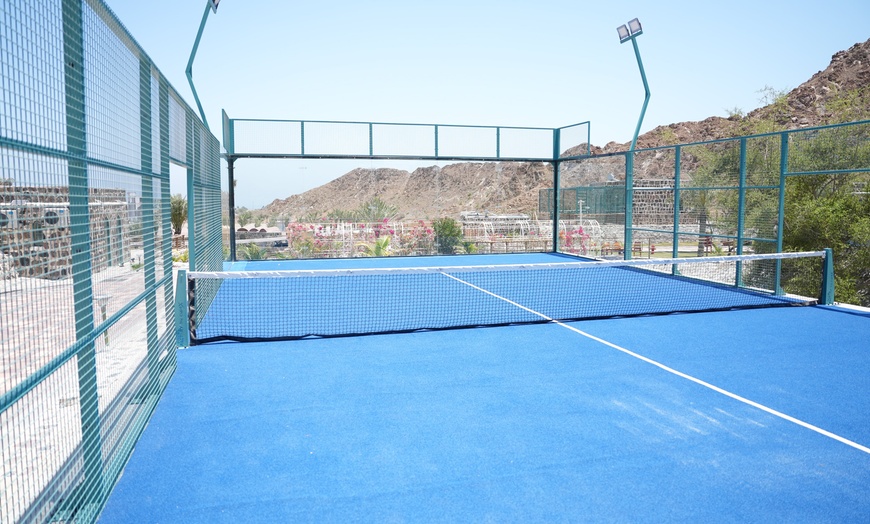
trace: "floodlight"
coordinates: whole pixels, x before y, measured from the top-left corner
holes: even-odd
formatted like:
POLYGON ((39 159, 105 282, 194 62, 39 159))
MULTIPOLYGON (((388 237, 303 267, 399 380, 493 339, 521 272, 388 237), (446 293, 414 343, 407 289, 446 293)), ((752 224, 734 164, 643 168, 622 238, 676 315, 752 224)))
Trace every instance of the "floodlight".
MULTIPOLYGON (((645 93, 644 101, 631 144, 626 160, 626 176, 625 180, 626 194, 625 200, 626 204, 625 223, 629 225, 632 221, 630 210, 632 206, 633 193, 631 188, 633 187, 634 153, 643 120, 650 96, 649 88, 644 70, 636 37, 642 34, 642 26, 637 17, 617 29, 621 43, 631 41, 634 49, 641 78, 643 82, 645 93)), ((633 245, 631 228, 625 228, 625 246, 633 245)), ((626 249, 625 257, 630 259, 630 252, 626 249)))
POLYGON ((210 0, 211 2, 211 6, 214 13, 216 13, 220 0, 210 0))
POLYGON ((624 24, 617 28, 618 33, 620 40, 621 43, 624 42, 629 39, 631 35, 630 35, 628 27, 624 24))

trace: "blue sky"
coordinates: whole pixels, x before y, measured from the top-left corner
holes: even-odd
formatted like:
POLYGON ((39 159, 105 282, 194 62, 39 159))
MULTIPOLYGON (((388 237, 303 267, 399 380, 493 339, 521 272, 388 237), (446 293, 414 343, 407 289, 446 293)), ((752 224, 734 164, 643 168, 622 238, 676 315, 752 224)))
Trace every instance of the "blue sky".
MULTIPOLYGON (((638 40, 652 95, 641 132, 674 122, 701 120, 736 108, 747 112, 759 106, 760 90, 768 85, 778 90, 795 88, 828 65, 833 54, 869 38, 870 3, 865 0, 793 1, 617 1, 599 2, 548 0, 522 1, 361 1, 223 0, 216 15, 209 16, 194 66, 194 79, 212 131, 220 138, 221 108, 235 118, 303 119, 551 127, 590 120, 592 144, 631 141, 644 96, 631 44, 619 44, 616 27, 638 16, 645 32, 638 40)), ((206 0, 106 0, 109 5, 175 88, 194 106, 184 73, 206 0)), ((329 173, 274 162, 240 167, 238 205, 254 207, 315 187, 344 172, 329 173)))

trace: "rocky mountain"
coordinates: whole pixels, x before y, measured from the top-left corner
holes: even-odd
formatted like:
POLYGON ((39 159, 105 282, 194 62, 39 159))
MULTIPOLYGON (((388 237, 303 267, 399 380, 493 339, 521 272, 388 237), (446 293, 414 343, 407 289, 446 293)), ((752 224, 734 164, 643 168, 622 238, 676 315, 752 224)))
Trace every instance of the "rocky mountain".
MULTIPOLYGON (((524 213, 534 216, 538 208, 539 189, 550 187, 553 167, 547 164, 491 163, 460 163, 440 167, 421 167, 411 172, 393 169, 372 169, 358 168, 324 185, 301 194, 274 201, 259 212, 269 216, 300 217, 337 210, 352 210, 375 197, 397 208, 397 218, 420 219, 457 216, 465 210, 503 214, 524 213)), ((770 103, 745 115, 735 114, 727 118, 714 116, 698 122, 681 122, 658 127, 638 137, 638 149, 732 137, 766 131, 800 128, 870 118, 870 40, 835 54, 827 67, 788 93, 770 92, 770 103)), ((611 160, 604 158, 590 166, 563 164, 563 183, 573 185, 585 185, 618 179, 624 170, 621 156, 611 160)), ((630 144, 612 142, 602 147, 590 146, 593 156, 628 150, 630 144)), ((586 151, 586 144, 581 144, 566 150, 568 155, 586 151)), ((638 178, 656 178, 656 173, 646 172, 639 166, 638 178)))
POLYGON ((544 163, 478 163, 469 162, 441 166, 420 167, 412 172, 386 168, 370 169, 358 168, 318 188, 281 200, 276 200, 264 209, 271 215, 315 219, 331 211, 356 209, 362 204, 376 198, 397 208, 396 219, 433 219, 445 216, 457 216, 463 211, 489 211, 495 213, 510 213, 536 209, 538 189, 547 186, 552 179, 552 166, 544 163))

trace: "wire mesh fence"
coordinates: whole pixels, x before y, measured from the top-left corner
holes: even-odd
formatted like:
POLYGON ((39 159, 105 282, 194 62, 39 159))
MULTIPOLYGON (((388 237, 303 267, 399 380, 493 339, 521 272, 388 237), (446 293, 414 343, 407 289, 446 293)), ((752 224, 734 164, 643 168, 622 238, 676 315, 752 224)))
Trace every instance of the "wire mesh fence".
MULTIPOLYGON (((0 522, 89 522, 95 520, 174 369, 175 355, 169 185, 169 161, 186 166, 195 180, 196 198, 206 203, 219 199, 219 146, 106 6, 98 0, 6 2, 0 10, 0 68, 3 88, 0 92, 0 430, 0 522)), ((221 259, 220 206, 217 225, 198 232, 197 267, 217 269, 221 259)), ((203 218, 216 214, 206 205, 203 218)))

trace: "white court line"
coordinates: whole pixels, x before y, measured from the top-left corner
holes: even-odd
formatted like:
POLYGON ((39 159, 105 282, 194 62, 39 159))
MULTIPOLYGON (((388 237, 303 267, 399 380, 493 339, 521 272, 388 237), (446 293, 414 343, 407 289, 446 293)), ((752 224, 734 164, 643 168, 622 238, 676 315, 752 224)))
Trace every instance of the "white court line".
POLYGON ((751 400, 672 368, 654 360, 569 325, 555 320, 541 313, 521 305, 513 301, 446 273, 441 273, 448 277, 473 288, 524 310, 562 327, 661 369, 676 376, 690 381, 735 400, 805 428, 854 448, 870 455, 870 448, 806 422, 751 400))

